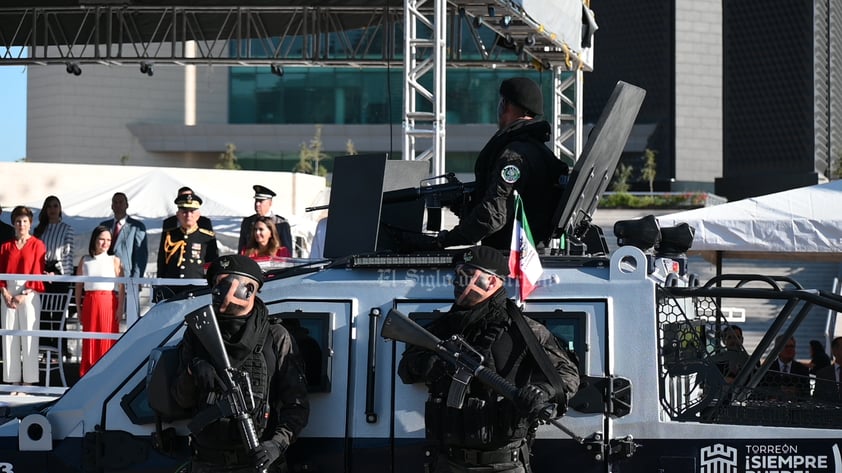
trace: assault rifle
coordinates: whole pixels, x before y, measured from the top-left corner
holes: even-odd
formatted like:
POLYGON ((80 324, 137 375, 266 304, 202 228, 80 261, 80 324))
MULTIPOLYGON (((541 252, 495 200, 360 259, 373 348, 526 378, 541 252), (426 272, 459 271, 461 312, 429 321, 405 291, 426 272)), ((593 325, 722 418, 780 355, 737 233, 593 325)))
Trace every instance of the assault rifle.
MULTIPOLYGON (((459 336, 455 335, 446 341, 440 339, 397 310, 391 309, 384 320, 380 335, 384 338, 399 341, 429 350, 456 368, 451 386, 457 386, 448 393, 448 407, 460 408, 464 399, 465 391, 473 376, 505 398, 516 402, 518 398, 518 388, 513 384, 492 370, 483 365, 483 357, 459 336)), ((551 417, 557 406, 553 403, 548 403, 540 409, 539 416, 540 420, 550 423, 568 435, 580 444, 584 444, 585 440, 551 417)))
POLYGON ((243 441, 249 452, 255 450, 260 444, 253 420, 249 413, 253 411, 255 406, 250 380, 248 373, 232 367, 225 349, 213 307, 209 305, 188 314, 185 318, 189 329, 199 340, 208 353, 212 364, 223 382, 223 392, 218 397, 215 392, 210 394, 208 402, 212 407, 197 414, 189 425, 191 432, 199 432, 208 424, 222 417, 231 417, 236 422, 243 441))
MULTIPOLYGON (((462 183, 452 172, 441 176, 437 176, 422 180, 420 187, 407 188, 384 192, 382 202, 384 204, 407 202, 423 199, 427 209, 440 209, 444 207, 450 207, 457 215, 469 202, 475 186, 475 182, 462 183), (424 185, 424 182, 444 178, 447 182, 434 185, 424 185)), ((329 209, 327 205, 304 208, 306 212, 329 209)))

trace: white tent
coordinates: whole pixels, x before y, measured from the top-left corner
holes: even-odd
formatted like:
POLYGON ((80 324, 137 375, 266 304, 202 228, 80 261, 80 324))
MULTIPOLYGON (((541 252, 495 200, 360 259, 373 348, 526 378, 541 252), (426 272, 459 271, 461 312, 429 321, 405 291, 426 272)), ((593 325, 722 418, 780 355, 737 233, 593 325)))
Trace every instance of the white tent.
POLYGON ((86 253, 91 232, 98 223, 112 216, 111 199, 115 192, 125 192, 129 201, 128 215, 141 219, 147 226, 150 257, 146 272, 154 272, 162 220, 175 213, 176 208, 173 202, 178 188, 189 185, 203 200, 201 214, 211 219, 216 233, 221 254, 235 252, 242 218, 253 213, 253 184, 261 184, 269 187, 279 194, 273 200, 273 210, 290 221, 294 237, 299 237, 309 244, 320 216, 303 212, 305 207, 325 203, 325 178, 297 173, 177 168, 160 168, 125 166, 66 165, 26 163, 0 163, 0 175, 13 184, 0 190, 0 201, 5 209, 2 219, 8 223, 10 210, 15 205, 28 205, 37 215, 46 195, 56 195, 61 199, 65 221, 73 227, 76 233, 74 260, 86 253))
POLYGON ((670 214, 657 217, 661 227, 669 227, 685 222, 695 228, 695 236, 691 252, 712 252, 740 258, 768 258, 772 252, 775 258, 815 259, 823 261, 842 260, 842 181, 834 181, 829 183, 805 187, 710 207, 670 214))

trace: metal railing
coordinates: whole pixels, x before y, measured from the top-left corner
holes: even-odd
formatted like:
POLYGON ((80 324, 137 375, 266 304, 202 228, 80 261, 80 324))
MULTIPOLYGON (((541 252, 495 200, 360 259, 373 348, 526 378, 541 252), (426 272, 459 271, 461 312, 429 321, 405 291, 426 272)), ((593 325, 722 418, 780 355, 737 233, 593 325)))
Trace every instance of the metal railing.
MULTIPOLYGON (((97 339, 106 339, 117 340, 141 317, 156 303, 152 301, 151 290, 144 297, 143 292, 156 286, 204 286, 206 281, 201 279, 145 278, 137 278, 123 277, 117 278, 86 276, 4 274, 0 274, 0 280, 34 281, 70 283, 73 289, 63 315, 65 319, 61 329, 46 330, 38 327, 34 330, 0 328, 0 336, 27 336, 57 339, 60 348, 63 342, 97 339), (83 331, 78 315, 73 317, 70 309, 75 306, 75 284, 86 282, 113 282, 125 285, 125 318, 124 325, 119 333, 83 331)), ((68 387, 41 386, 28 386, 0 384, 0 393, 19 392, 30 394, 54 396, 62 394, 68 387)), ((66 369, 67 363, 60 363, 60 369, 66 369)), ((39 358, 42 353, 39 348, 39 358)), ((58 356, 64 356, 60 352, 58 356)))

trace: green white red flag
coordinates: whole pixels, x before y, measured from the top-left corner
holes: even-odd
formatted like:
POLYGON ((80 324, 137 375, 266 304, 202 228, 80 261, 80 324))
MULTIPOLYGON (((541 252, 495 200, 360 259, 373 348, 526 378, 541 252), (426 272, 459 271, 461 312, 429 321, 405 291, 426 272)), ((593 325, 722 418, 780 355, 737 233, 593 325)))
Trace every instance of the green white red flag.
POLYGON ((543 272, 542 266, 528 224, 522 200, 519 194, 515 190, 515 217, 510 249, 509 264, 510 275, 518 281, 519 291, 519 299, 524 300, 534 289, 543 272))

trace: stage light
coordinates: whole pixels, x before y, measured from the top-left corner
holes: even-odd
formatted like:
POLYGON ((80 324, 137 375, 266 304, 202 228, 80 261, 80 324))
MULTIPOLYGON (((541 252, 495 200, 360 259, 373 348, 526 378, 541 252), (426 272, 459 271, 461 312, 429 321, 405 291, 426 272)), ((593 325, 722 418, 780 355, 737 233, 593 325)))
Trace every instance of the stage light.
POLYGON ((68 74, 72 74, 76 76, 80 76, 82 72, 80 66, 77 62, 69 62, 67 63, 66 64, 66 71, 68 74))
POLYGON ((272 74, 282 77, 284 75, 284 71, 283 67, 279 64, 271 64, 270 67, 272 74))
POLYGON ((153 62, 144 61, 140 63, 140 72, 147 75, 151 77, 152 76, 154 75, 154 71, 153 62))

